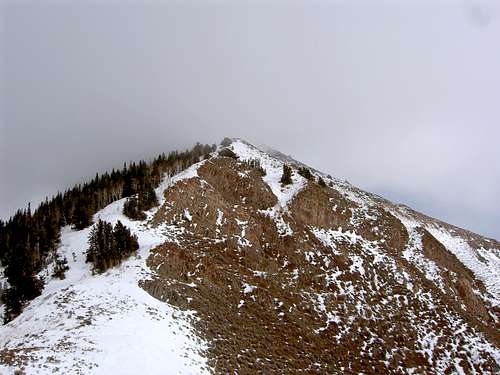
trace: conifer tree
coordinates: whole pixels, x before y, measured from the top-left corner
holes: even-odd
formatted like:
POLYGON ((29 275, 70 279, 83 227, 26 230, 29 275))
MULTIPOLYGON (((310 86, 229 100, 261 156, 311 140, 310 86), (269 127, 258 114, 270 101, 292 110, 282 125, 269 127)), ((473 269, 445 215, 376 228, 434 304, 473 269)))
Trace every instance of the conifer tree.
POLYGON ((283 173, 280 181, 282 185, 288 185, 293 183, 292 178, 292 170, 290 166, 286 164, 284 164, 283 167, 283 173))
POLYGON ((300 167, 298 170, 299 175, 300 175, 305 178, 309 180, 312 180, 314 176, 312 174, 308 168, 304 167, 300 167))
POLYGON ((109 223, 101 220, 99 220, 92 229, 89 235, 88 242, 89 246, 86 255, 86 261, 92 264, 94 273, 101 273, 108 269, 121 263, 121 261, 129 256, 139 248, 137 236, 131 234, 130 230, 123 225, 119 220, 114 227, 109 223))
POLYGON ((86 228, 92 223, 90 214, 89 210, 87 206, 87 202, 84 198, 80 198, 77 202, 74 209, 72 218, 74 229, 81 230, 86 228))
POLYGON ((133 196, 134 197, 130 197, 125 201, 123 211, 124 215, 125 215, 131 219, 136 220, 144 220, 147 216, 140 210, 139 205, 139 200, 137 197, 133 196))

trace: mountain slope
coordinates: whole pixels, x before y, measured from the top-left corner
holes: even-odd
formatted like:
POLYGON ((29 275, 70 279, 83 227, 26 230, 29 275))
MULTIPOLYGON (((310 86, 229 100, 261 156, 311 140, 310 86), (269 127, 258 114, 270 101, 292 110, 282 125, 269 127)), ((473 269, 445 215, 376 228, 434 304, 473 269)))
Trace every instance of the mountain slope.
MULTIPOLYGON (((164 374, 166 368, 176 374, 200 374, 205 372, 206 360, 199 354, 207 345, 194 335, 189 324, 190 313, 180 311, 151 297, 138 285, 138 281, 149 277, 151 271, 144 265, 150 249, 175 235, 175 229, 158 231, 148 227, 146 222, 133 222, 122 214, 125 198, 111 204, 95 215, 94 221, 101 219, 113 223, 119 220, 138 235, 140 246, 137 256, 110 270, 101 275, 92 275, 89 265, 84 262, 90 228, 77 232, 67 227, 62 231, 59 253, 67 257, 70 268, 64 280, 53 279, 48 282, 42 295, 34 300, 18 318, 0 328, 0 374, 11 374, 18 368, 28 374, 49 374, 58 373, 81 374, 111 374, 120 368, 120 374, 164 374)), ((167 185, 174 182, 168 177, 157 190, 159 197, 167 185)), ((48 268, 46 275, 52 274, 48 268)))
POLYGON ((230 145, 172 178, 167 177, 157 190, 161 206, 150 211, 145 222, 127 220, 121 213, 124 200, 113 203, 95 216, 113 223, 119 219, 139 236, 139 256, 99 276, 92 276, 83 259, 89 229, 76 232, 66 228, 59 251, 67 255, 71 268, 65 281, 50 281, 43 293, 18 318, 0 329, 1 356, 5 372, 24 367, 27 373, 50 373, 55 369, 71 373, 105 373, 118 368, 124 373, 166 373, 232 372, 251 373, 494 373, 500 370, 500 243, 425 216, 311 169, 313 178, 308 180, 296 172, 304 165, 275 151, 264 152, 243 141, 234 139, 230 145), (281 186, 283 163, 293 166, 292 184, 281 186), (317 183, 320 176, 327 186, 317 183))

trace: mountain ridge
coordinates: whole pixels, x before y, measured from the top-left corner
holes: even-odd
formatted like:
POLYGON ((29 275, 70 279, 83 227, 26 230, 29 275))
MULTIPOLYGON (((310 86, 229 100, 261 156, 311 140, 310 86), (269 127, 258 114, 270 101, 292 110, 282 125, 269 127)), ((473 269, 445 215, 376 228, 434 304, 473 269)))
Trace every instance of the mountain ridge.
MULTIPOLYGON (((172 176, 166 176, 156 190, 160 206, 147 211, 145 221, 131 221, 122 215, 124 199, 112 203, 94 216, 112 222, 120 220, 139 236, 139 256, 100 276, 105 284, 121 286, 120 276, 125 270, 138 269, 125 284, 132 287, 145 312, 135 319, 149 323, 149 317, 157 315, 169 326, 180 332, 191 361, 183 362, 181 350, 176 352, 177 373, 225 372, 233 370, 239 373, 257 372, 374 373, 425 373, 495 372, 500 364, 498 329, 500 292, 500 243, 444 223, 328 176, 286 156, 265 152, 240 139, 232 139, 228 146, 220 146, 205 159, 172 176), (282 186, 283 163, 293 165, 292 184, 282 186), (304 178, 296 171, 299 166, 312 170, 312 179, 304 178), (183 317, 179 327, 169 318, 177 314, 183 317), (221 156, 226 148, 232 151, 233 156, 221 156), (250 160, 258 160, 263 173, 250 160), (317 184, 320 176, 328 186, 317 184), (146 298, 139 290, 145 290, 150 297, 146 298), (148 306, 158 313, 148 314, 148 306)), ((83 297, 77 298, 84 312, 79 319, 68 312, 75 304, 68 295, 76 290, 79 282, 96 283, 81 257, 88 229, 77 231, 65 228, 59 250, 71 259, 72 247, 76 248, 77 260, 70 262, 69 276, 64 287, 53 280, 22 315, 0 329, 1 358, 10 360, 4 369, 20 368, 28 373, 42 373, 58 368, 71 373, 105 373, 106 357, 84 355, 81 349, 87 345, 90 353, 109 352, 111 347, 102 346, 101 338, 93 336, 94 345, 76 340, 66 348, 62 343, 72 339, 62 334, 52 342, 43 338, 52 332, 32 324, 37 318, 35 305, 45 314, 57 316, 56 322, 67 329, 76 330, 73 338, 84 337, 93 326, 110 330, 107 322, 89 311, 98 304, 105 315, 117 318, 128 315, 109 308, 113 302, 86 304, 83 297), (68 306, 44 313, 43 307, 47 300, 66 301, 68 306), (18 332, 34 332, 36 337, 25 337, 18 332), (52 363, 47 359, 52 351, 57 353, 52 363), (72 276, 78 268, 79 278, 72 276)), ((153 374, 163 371, 161 359, 147 357, 153 374)), ((113 286, 102 294, 115 301, 113 286)), ((163 343, 167 347, 156 352, 160 358, 172 347, 163 343)), ((131 356, 139 365, 142 358, 131 356)), ((112 333, 119 336, 118 326, 112 333)), ((127 310, 133 316, 134 306, 127 310)))

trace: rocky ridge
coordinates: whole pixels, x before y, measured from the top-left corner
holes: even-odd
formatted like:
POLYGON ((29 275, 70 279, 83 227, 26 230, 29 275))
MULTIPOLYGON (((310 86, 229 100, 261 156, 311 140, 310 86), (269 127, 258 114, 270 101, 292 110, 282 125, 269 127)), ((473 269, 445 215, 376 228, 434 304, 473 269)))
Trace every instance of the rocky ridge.
POLYGON ((139 239, 140 248, 136 257, 96 277, 84 261, 89 228, 78 232, 65 227, 58 252, 68 258, 70 269, 65 280, 50 280, 44 291, 17 319, 0 328, 0 373, 51 374, 55 373, 104 374, 120 368, 124 375, 145 371, 151 374, 178 373, 190 374, 209 373, 433 374, 498 373, 500 369, 500 243, 424 215, 326 175, 276 151, 261 150, 240 139, 234 139, 202 161, 173 176, 167 175, 156 191, 161 205, 147 212, 145 221, 131 221, 122 214, 124 199, 114 202, 96 214, 93 220, 122 221, 139 239), (292 183, 284 186, 280 182, 284 163, 292 167, 292 183), (297 172, 306 166, 312 173, 308 180, 297 172))

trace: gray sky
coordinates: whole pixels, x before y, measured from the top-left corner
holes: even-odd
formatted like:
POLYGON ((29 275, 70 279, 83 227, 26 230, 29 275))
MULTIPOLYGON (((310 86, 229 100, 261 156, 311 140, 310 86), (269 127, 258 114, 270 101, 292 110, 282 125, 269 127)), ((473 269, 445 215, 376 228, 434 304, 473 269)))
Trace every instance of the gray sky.
POLYGON ((325 172, 449 222, 499 239, 500 235, 500 6, 494 2, 449 1, 445 2, 388 1, 302 2, 137 2, 3 1, 1 6, 0 37, 0 216, 6 217, 19 208, 112 167, 120 167, 124 161, 152 156, 160 152, 189 146, 196 141, 214 143, 229 135, 272 146, 325 172))

